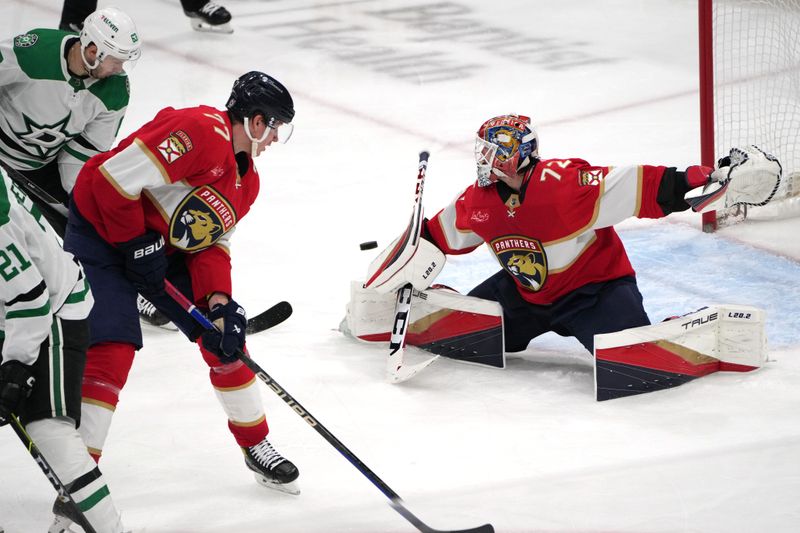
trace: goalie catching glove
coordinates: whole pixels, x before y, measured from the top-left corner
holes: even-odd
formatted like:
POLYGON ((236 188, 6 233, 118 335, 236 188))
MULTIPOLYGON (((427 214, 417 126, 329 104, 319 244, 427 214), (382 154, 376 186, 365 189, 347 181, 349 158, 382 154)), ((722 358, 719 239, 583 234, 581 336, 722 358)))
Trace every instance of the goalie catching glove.
MULTIPOLYGON (((711 172, 705 182, 698 180, 693 182, 693 177, 687 168, 687 180, 689 184, 698 186, 685 194, 685 200, 695 212, 699 212, 742 205, 751 206, 763 206, 773 198, 779 187, 782 173, 782 168, 777 158, 751 145, 740 148, 732 148, 729 155, 721 159, 718 164, 718 169, 711 172)), ((703 167, 689 167, 702 169, 703 167)))

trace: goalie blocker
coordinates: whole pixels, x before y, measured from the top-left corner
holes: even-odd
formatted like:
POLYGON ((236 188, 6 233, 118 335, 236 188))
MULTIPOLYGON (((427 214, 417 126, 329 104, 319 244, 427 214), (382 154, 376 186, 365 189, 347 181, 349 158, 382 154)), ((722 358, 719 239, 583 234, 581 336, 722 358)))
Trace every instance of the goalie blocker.
POLYGON ((600 401, 671 388, 717 371, 749 372, 761 367, 766 359, 766 340, 763 310, 754 307, 730 305, 721 305, 702 309, 692 313, 654 325, 628 329, 615 333, 596 335, 594 344, 596 399, 600 401))

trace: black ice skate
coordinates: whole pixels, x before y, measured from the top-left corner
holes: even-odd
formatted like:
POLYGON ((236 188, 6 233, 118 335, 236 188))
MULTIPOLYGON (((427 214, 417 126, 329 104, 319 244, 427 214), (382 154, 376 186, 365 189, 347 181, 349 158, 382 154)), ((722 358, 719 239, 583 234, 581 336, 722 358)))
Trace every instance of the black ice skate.
POLYGON ((258 482, 266 487, 296 495, 301 491, 295 482, 300 473, 293 463, 281 456, 272 446, 265 437, 261 442, 253 446, 242 449, 247 467, 253 471, 258 482))
POLYGON ((65 503, 60 500, 60 498, 56 498, 52 510, 55 519, 48 529, 48 533, 69 533, 77 531, 69 528, 79 519, 74 515, 74 511, 65 503))
POLYGON ((177 327, 172 324, 169 318, 160 311, 149 301, 139 294, 137 297, 137 303, 140 321, 146 324, 177 332, 177 327))
POLYGON ((233 29, 230 24, 231 18, 231 14, 226 8, 208 0, 202 7, 195 11, 190 11, 184 10, 184 12, 190 19, 190 24, 195 31, 218 33, 233 33, 233 29))

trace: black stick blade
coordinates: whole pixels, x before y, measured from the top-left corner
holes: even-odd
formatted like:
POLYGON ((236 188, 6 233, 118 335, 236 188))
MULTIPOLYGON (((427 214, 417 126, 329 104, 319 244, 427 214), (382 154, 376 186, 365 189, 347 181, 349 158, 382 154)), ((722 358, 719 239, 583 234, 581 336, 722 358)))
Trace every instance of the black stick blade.
POLYGON ((402 499, 396 497, 390 499, 390 504, 397 512, 418 529, 421 533, 494 533, 495 530, 491 524, 486 524, 474 528, 454 530, 438 530, 430 527, 419 519, 404 506, 402 499))
POLYGON ((248 318, 246 332, 249 335, 255 334, 278 325, 290 317, 293 311, 292 306, 286 301, 281 301, 258 315, 249 319, 248 318))

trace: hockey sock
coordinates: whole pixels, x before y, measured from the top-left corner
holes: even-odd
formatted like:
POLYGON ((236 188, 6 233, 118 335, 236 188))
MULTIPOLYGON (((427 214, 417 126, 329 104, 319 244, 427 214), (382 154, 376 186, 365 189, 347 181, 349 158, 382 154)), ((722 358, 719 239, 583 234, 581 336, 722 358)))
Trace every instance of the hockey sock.
POLYGON ((133 361, 135 350, 134 345, 118 343, 103 343, 91 346, 87 352, 87 359, 82 388, 82 400, 80 433, 92 457, 99 462, 103 446, 108 434, 114 412, 119 399, 119 395, 126 382, 133 361))
POLYGON ((228 426, 238 445, 242 447, 252 446, 260 442, 270 432, 267 424, 260 392, 257 385, 254 373, 239 361, 231 364, 224 365, 212 354, 204 349, 198 342, 204 359, 210 368, 209 376, 216 395, 229 420, 228 426))
POLYGON ((73 420, 65 418, 51 418, 33 422, 27 425, 26 429, 29 434, 62 482, 67 488, 80 509, 98 532, 122 533, 123 529, 121 517, 114 504, 102 473, 86 451, 83 441, 75 429, 73 420))

